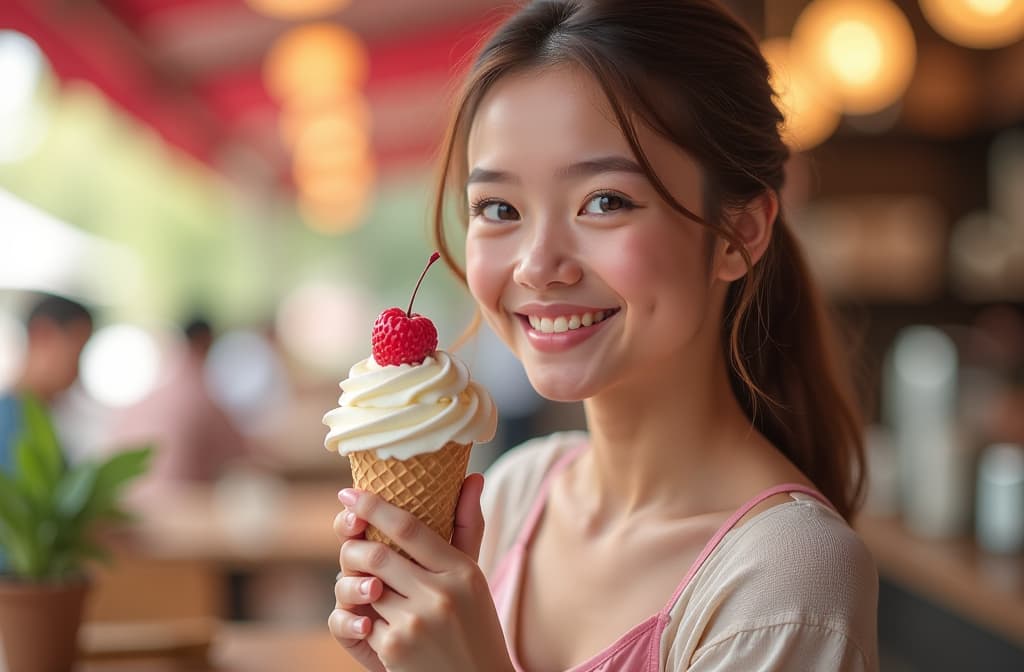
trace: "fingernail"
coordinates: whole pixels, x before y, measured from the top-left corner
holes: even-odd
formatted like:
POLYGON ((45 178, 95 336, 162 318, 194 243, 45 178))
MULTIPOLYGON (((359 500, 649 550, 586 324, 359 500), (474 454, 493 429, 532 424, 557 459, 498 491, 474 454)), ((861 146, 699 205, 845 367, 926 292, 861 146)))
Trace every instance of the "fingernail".
POLYGON ((372 583, 372 579, 366 579, 360 582, 359 589, 360 594, 364 596, 369 596, 371 589, 372 583))
POLYGON ((358 634, 367 634, 369 627, 369 618, 363 617, 354 621, 352 624, 353 631, 358 634))
POLYGON ((356 514, 350 511, 345 514, 345 522, 348 527, 354 527, 356 520, 356 514))
POLYGON ((338 495, 340 502, 349 507, 355 506, 358 501, 358 491, 347 488, 341 490, 338 495))

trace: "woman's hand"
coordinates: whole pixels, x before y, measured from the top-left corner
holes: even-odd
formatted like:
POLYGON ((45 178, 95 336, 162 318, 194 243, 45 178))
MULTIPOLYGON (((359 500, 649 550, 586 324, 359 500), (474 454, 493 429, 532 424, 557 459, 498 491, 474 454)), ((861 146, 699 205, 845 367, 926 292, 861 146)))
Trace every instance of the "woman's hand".
POLYGON ((450 545, 412 515, 367 492, 348 489, 338 495, 347 508, 334 523, 344 541, 339 558, 343 575, 336 588, 338 606, 329 619, 332 634, 365 666, 375 671, 399 672, 513 670, 487 582, 476 562, 483 533, 483 520, 479 502, 483 484, 482 475, 472 473, 464 483, 457 508, 453 539, 450 545), (369 522, 394 541, 415 561, 409 560, 383 544, 356 538, 369 522), (369 594, 360 593, 357 581, 370 580, 369 594), (364 618, 370 619, 365 633, 356 630, 364 618), (367 605, 371 605, 377 616, 366 616, 367 605), (347 513, 355 513, 355 520, 345 518, 347 513))

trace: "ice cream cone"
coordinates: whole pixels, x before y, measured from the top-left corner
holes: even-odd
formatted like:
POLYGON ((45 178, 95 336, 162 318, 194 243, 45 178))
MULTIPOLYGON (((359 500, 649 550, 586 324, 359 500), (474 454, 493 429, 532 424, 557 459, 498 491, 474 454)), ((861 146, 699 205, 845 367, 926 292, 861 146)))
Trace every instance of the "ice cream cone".
MULTIPOLYGON (((439 450, 416 455, 404 460, 392 458, 380 459, 374 450, 354 451, 349 456, 354 486, 359 489, 375 493, 390 503, 413 514, 437 533, 446 541, 450 541, 453 529, 455 510, 467 469, 472 443, 462 444, 450 441, 439 450)), ((371 525, 366 531, 366 539, 383 542, 401 552, 401 548, 371 525)))

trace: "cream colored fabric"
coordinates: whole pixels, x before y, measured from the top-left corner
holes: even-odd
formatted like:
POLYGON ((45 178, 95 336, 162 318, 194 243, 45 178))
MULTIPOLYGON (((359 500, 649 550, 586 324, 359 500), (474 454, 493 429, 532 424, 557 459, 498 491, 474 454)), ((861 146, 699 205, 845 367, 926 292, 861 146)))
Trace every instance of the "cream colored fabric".
MULTIPOLYGON (((797 494, 794 500, 763 511, 728 533, 685 588, 673 608, 661 644, 661 669, 667 671, 720 672, 815 671, 871 672, 878 669, 876 623, 878 580, 873 560, 861 540, 835 512, 812 498, 797 494)), ((544 476, 555 461, 568 450, 586 440, 586 434, 575 432, 556 434, 529 442, 505 454, 488 472, 482 501, 486 527, 480 558, 481 569, 490 577, 516 538, 544 476)), ((680 567, 680 582, 688 568, 680 567)))

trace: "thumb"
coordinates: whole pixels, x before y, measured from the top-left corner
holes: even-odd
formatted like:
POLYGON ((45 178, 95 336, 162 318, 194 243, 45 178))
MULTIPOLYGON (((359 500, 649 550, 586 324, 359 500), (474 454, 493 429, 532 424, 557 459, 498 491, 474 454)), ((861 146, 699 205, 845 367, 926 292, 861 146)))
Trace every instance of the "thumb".
POLYGON ((469 556, 475 561, 478 559, 484 528, 484 521, 480 503, 484 482, 483 474, 473 473, 468 475, 463 484, 456 510, 452 540, 452 545, 469 556))

